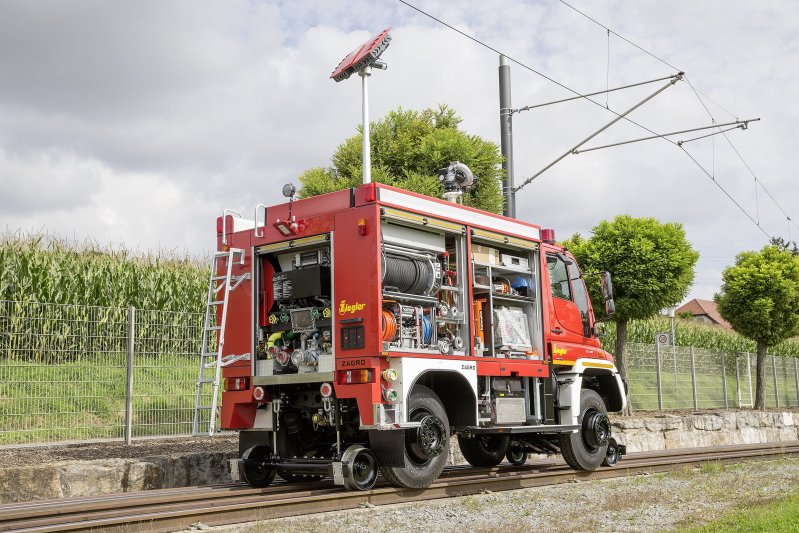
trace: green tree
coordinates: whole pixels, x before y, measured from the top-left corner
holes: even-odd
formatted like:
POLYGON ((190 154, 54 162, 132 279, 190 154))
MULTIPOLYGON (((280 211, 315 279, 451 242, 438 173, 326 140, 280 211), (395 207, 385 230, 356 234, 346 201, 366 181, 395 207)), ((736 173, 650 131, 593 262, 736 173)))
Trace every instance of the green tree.
POLYGON ((757 347, 755 408, 761 410, 765 408, 765 360, 768 348, 799 334, 799 257, 786 247, 768 245, 758 252, 743 252, 736 257, 735 265, 727 267, 722 274, 723 283, 720 292, 715 297, 720 315, 730 323, 735 331, 756 342, 757 347))
MULTIPOLYGON (((665 307, 675 305, 685 298, 694 278, 694 268, 699 256, 687 239, 682 225, 675 223, 662 223, 653 218, 637 218, 627 215, 619 215, 611 221, 602 221, 592 230, 593 236, 586 240, 577 233, 563 244, 571 250, 584 272, 609 271, 612 275, 616 312, 611 318, 616 324, 615 356, 622 376, 627 378, 626 351, 628 324, 632 320, 649 318, 665 307)), ((602 302, 598 276, 587 276, 588 285, 593 303, 602 302)), ((604 312, 597 304, 594 311, 601 316, 604 312)))
MULTIPOLYGON (((437 170, 456 160, 468 165, 477 178, 472 190, 464 194, 464 204, 495 213, 502 213, 503 201, 501 182, 503 172, 501 168, 502 158, 497 145, 474 135, 469 135, 458 128, 461 120, 453 109, 441 104, 438 109, 427 109, 421 112, 399 108, 377 122, 370 123, 370 140, 372 155, 372 180, 441 199, 443 189, 437 178, 437 170)), ((334 152, 330 168, 314 167, 300 175, 300 197, 309 197, 359 185, 362 180, 362 136, 360 132, 345 140, 334 152)))

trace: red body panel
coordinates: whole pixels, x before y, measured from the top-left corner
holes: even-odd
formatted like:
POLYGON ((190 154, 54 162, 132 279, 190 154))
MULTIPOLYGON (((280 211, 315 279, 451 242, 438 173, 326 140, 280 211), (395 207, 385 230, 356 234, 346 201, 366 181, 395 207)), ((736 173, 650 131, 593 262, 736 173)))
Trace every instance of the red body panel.
MULTIPOLYGON (((226 223, 228 246, 246 250, 245 265, 234 265, 234 276, 252 272, 254 247, 317 235, 332 234, 333 327, 336 371, 369 368, 374 370, 374 382, 363 384, 334 384, 336 397, 356 399, 363 425, 373 425, 373 405, 382 402, 380 372, 389 366, 382 352, 381 310, 382 298, 381 237, 380 229, 382 204, 377 199, 380 189, 400 191, 383 185, 370 184, 267 208, 264 228, 232 232, 232 222, 226 223), (343 349, 340 331, 351 327, 363 327, 363 348, 343 349), (287 238, 272 225, 277 221, 295 217, 301 224, 297 234, 287 238)), ((540 360, 391 352, 391 357, 443 358, 475 361, 478 376, 548 377, 551 369, 550 363, 564 365, 583 357, 613 360, 610 355, 600 349, 599 339, 583 337, 583 326, 577 306, 571 302, 552 297, 545 251, 564 253, 562 248, 542 243, 539 263, 543 330, 546 358, 540 360)), ((272 267, 266 264, 260 279, 244 284, 230 294, 223 354, 239 354, 252 352, 257 325, 266 325, 266 312, 272 305, 271 285, 272 267), (255 317, 254 312, 253 290, 264 292, 255 317)), ((257 405, 250 390, 223 393, 221 427, 236 429, 252 427, 257 405)), ((411 206, 393 206, 404 210, 467 226, 467 235, 471 234, 471 227, 497 232, 489 225, 478 225, 420 210, 411 206)), ((240 361, 223 369, 223 377, 250 376, 252 361, 240 361)), ((490 216, 498 221, 511 221, 536 231, 541 227, 459 205, 462 210, 490 216)), ((401 192, 452 208, 453 204, 405 191, 401 192)), ((472 279, 472 261, 467 261, 466 279, 472 279)), ((466 239, 467 257, 472 258, 471 239, 466 239)), ((468 301, 474 301, 473 287, 468 283, 468 301)), ((474 319, 472 305, 467 305, 470 324, 474 319)), ((509 236, 531 240, 529 236, 503 232, 509 236)), ((469 341, 469 353, 474 354, 474 334, 469 341)), ((223 249, 220 234, 217 249, 223 249)))

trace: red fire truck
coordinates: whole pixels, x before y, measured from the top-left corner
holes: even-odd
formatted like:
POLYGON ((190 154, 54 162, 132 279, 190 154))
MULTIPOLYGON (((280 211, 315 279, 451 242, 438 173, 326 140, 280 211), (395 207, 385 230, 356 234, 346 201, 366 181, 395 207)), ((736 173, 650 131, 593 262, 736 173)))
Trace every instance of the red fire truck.
MULTIPOLYGON (((239 431, 240 457, 234 461, 233 476, 259 488, 270 484, 276 475, 290 482, 313 481, 331 475, 336 483, 352 489, 371 489, 379 472, 394 486, 425 488, 439 476, 448 460, 450 440, 456 436, 464 458, 473 466, 490 467, 506 460, 521 466, 530 453, 561 453, 571 468, 589 470, 615 463, 625 451, 612 437, 608 412, 624 409, 627 391, 610 354, 600 349, 599 330, 579 267, 569 252, 555 243, 554 232, 528 223, 372 182, 351 189, 256 209, 255 221, 227 212, 217 220, 218 247, 211 276, 195 416, 195 433, 214 433, 218 388, 222 387, 220 428, 239 431)), ((608 311, 613 306, 609 275, 603 272, 603 294, 608 311)))

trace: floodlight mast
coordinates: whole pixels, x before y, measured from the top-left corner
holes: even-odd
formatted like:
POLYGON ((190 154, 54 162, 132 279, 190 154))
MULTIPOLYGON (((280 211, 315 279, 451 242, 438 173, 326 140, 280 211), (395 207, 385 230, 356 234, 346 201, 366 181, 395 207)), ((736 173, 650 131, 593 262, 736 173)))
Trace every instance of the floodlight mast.
POLYGON ((368 98, 368 79, 373 67, 384 70, 388 67, 385 62, 379 60, 380 55, 388 47, 391 37, 389 33, 389 27, 379 34, 362 45, 343 59, 330 76, 337 82, 344 80, 350 76, 357 71, 362 80, 362 171, 364 184, 371 182, 371 164, 368 98))

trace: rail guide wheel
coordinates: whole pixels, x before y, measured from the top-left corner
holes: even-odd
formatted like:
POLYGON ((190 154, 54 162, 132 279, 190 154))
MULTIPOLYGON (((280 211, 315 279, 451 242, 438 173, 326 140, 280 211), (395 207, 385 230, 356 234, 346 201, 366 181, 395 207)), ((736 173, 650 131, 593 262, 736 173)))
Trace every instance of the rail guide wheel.
POLYGON ((617 442, 614 437, 608 437, 608 446, 606 455, 602 463, 603 465, 608 467, 613 466, 618 463, 621 458, 621 451, 619 446, 617 442))
POLYGON ((272 462, 272 450, 270 446, 264 444, 260 444, 247 449, 243 454, 239 463, 239 470, 240 478, 253 488, 262 488, 271 484, 275 477, 276 471, 274 464, 272 462))
POLYGON ((528 458, 528 453, 522 449, 514 447, 509 447, 506 456, 507 461, 514 466, 523 466, 527 462, 528 458))
POLYGON ((373 452, 359 445, 352 445, 346 449, 341 458, 343 479, 345 487, 351 490, 368 490, 372 488, 376 482, 378 471, 377 461, 373 452))

